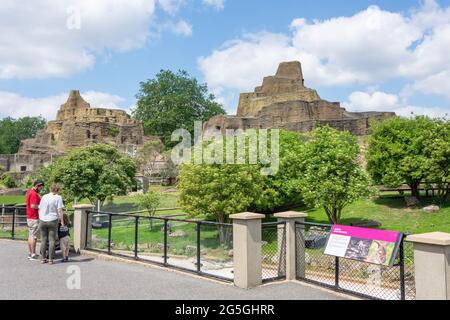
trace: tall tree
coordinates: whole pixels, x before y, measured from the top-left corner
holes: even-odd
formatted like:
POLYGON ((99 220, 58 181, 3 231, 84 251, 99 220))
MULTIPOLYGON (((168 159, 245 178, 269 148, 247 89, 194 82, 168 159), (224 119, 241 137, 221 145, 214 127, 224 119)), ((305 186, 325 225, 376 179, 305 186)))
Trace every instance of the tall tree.
POLYGON ((0 120, 0 154, 13 154, 18 152, 20 144, 20 141, 26 139, 34 137, 36 135, 37 131, 45 127, 46 121, 41 117, 26 117, 15 119, 8 117, 0 120))
POLYGON ((442 204, 448 201, 450 197, 450 121, 438 119, 439 120, 435 120, 437 124, 434 128, 432 135, 429 137, 430 141, 427 145, 426 150, 428 157, 427 175, 426 180, 431 183, 435 184, 438 188, 438 196, 441 204, 442 204))
POLYGON ((429 153, 428 145, 432 142, 431 138, 437 124, 434 120, 421 116, 411 119, 396 117, 374 124, 372 127, 373 134, 369 140, 369 145, 367 155, 367 167, 369 172, 376 183, 381 183, 389 187, 397 187, 404 183, 408 184, 411 188, 413 197, 419 198, 419 185, 426 176, 428 171, 429 153))
POLYGON ((177 73, 167 70, 162 70, 157 74, 155 79, 151 79, 140 83, 140 90, 136 97, 138 98, 137 106, 133 113, 134 118, 144 122, 145 134, 161 136, 166 147, 171 147, 177 144, 177 142, 171 142, 171 136, 173 131, 180 128, 187 129, 192 135, 194 128, 194 121, 206 121, 216 115, 224 114, 225 112, 221 105, 214 101, 214 96, 208 93, 208 89, 206 84, 199 84, 197 80, 189 75, 186 71, 180 71, 177 73))
POLYGON ((370 178, 360 166, 358 162, 359 148, 356 138, 346 131, 341 132, 329 127, 319 127, 310 134, 309 138, 298 155, 301 160, 301 173, 300 178, 287 182, 297 187, 307 204, 316 208, 323 207, 331 223, 336 224, 340 222, 343 209, 348 205, 359 199, 369 196, 373 193, 370 178))

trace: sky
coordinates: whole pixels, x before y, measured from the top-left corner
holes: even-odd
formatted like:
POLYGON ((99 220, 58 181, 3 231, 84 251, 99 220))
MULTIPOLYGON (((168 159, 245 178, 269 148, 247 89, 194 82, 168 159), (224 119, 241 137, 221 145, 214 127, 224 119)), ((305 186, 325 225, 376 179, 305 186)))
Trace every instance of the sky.
POLYGON ((250 92, 260 85, 264 76, 275 74, 278 64, 283 61, 299 60, 302 64, 306 86, 317 90, 322 99, 340 102, 348 111, 393 111, 402 116, 423 114, 433 117, 445 117, 450 114, 450 0, 383 0, 379 1, 355 0, 149 0, 0 0, 0 117, 42 116, 49 120, 53 120, 60 105, 64 103, 70 90, 77 89, 92 106, 99 107, 121 108, 130 111, 135 105, 140 82, 153 78, 162 69, 178 70, 184 69, 208 87, 229 114, 235 114, 240 92, 250 92))

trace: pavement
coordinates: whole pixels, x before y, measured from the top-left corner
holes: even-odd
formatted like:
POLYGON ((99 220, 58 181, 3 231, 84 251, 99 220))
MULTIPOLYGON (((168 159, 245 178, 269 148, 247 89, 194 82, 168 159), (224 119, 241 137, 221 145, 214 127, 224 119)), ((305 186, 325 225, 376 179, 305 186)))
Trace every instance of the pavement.
POLYGON ((38 261, 27 261, 27 244, 21 241, 0 240, 0 300, 29 299, 64 299, 73 300, 96 299, 143 300, 339 300, 350 299, 349 297, 321 288, 298 282, 280 282, 268 284, 249 290, 240 289, 232 285, 169 269, 134 263, 96 258, 89 255, 73 256, 69 263, 62 263, 58 261, 55 265, 42 264, 38 261), (80 289, 75 288, 80 284, 80 289))

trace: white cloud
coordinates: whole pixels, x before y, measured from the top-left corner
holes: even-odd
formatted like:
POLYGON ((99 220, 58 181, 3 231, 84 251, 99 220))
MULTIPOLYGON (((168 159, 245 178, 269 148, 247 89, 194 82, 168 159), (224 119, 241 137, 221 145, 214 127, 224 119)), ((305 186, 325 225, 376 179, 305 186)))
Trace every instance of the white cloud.
POLYGON ((448 75, 450 71, 450 56, 447 51, 450 46, 450 7, 442 8, 435 1, 427 0, 419 7, 404 13, 391 12, 372 6, 351 16, 338 17, 325 20, 309 21, 303 18, 294 19, 290 25, 290 33, 283 34, 266 32, 247 34, 238 39, 227 42, 208 56, 199 57, 198 65, 209 85, 213 88, 218 87, 222 90, 250 90, 261 82, 263 77, 274 73, 279 62, 290 60, 301 60, 306 83, 310 87, 324 86, 345 87, 360 84, 376 86, 390 80, 400 80, 408 82, 410 90, 442 95, 450 98, 448 83, 448 75))
POLYGON ((210 6, 214 8, 219 11, 224 9, 225 0, 203 0, 203 3, 208 6, 210 6))
POLYGON ((187 36, 191 36, 193 32, 193 25, 184 20, 181 20, 175 23, 168 23, 167 25, 167 29, 168 29, 175 34, 180 35, 187 36))
POLYGON ((58 1, 44 0, 37 0, 29 2, 10 0, 3 0, 0 9, 0 73, 0 78, 6 79, 15 78, 39 78, 67 76, 87 69, 93 66, 98 55, 105 54, 116 51, 126 51, 141 47, 145 44, 149 34, 149 28, 154 17, 155 5, 154 0, 130 0, 126 1, 116 0, 62 0, 58 1))
POLYGON ((171 15, 175 15, 180 9, 182 7, 186 4, 187 0, 158 0, 158 3, 162 10, 170 14, 171 15))
MULTIPOLYGON (((41 98, 33 98, 20 95, 12 92, 0 91, 0 117, 9 116, 16 118, 30 116, 42 116, 48 120, 54 120, 61 104, 65 103, 69 94, 65 93, 41 98)), ((81 94, 84 99, 94 107, 119 109, 123 109, 129 112, 129 109, 121 106, 124 103, 125 99, 119 96, 107 93, 94 91, 88 91, 81 94)))
POLYGON ((386 92, 377 91, 370 93, 357 91, 350 94, 347 102, 343 103, 343 106, 349 111, 355 111, 359 112, 364 111, 389 111, 396 112, 397 115, 408 117, 412 115, 425 115, 431 117, 442 117, 450 115, 450 108, 436 107, 424 107, 411 105, 405 100, 394 94, 384 93, 386 92))

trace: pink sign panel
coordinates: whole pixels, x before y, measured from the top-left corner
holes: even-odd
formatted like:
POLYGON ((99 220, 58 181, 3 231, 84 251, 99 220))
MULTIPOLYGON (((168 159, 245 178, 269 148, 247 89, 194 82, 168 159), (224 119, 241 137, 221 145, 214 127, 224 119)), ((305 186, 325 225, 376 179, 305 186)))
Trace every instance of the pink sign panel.
POLYGON ((397 255, 399 246, 402 238, 402 234, 398 232, 348 226, 334 225, 329 236, 324 254, 382 265, 392 266, 397 255))

